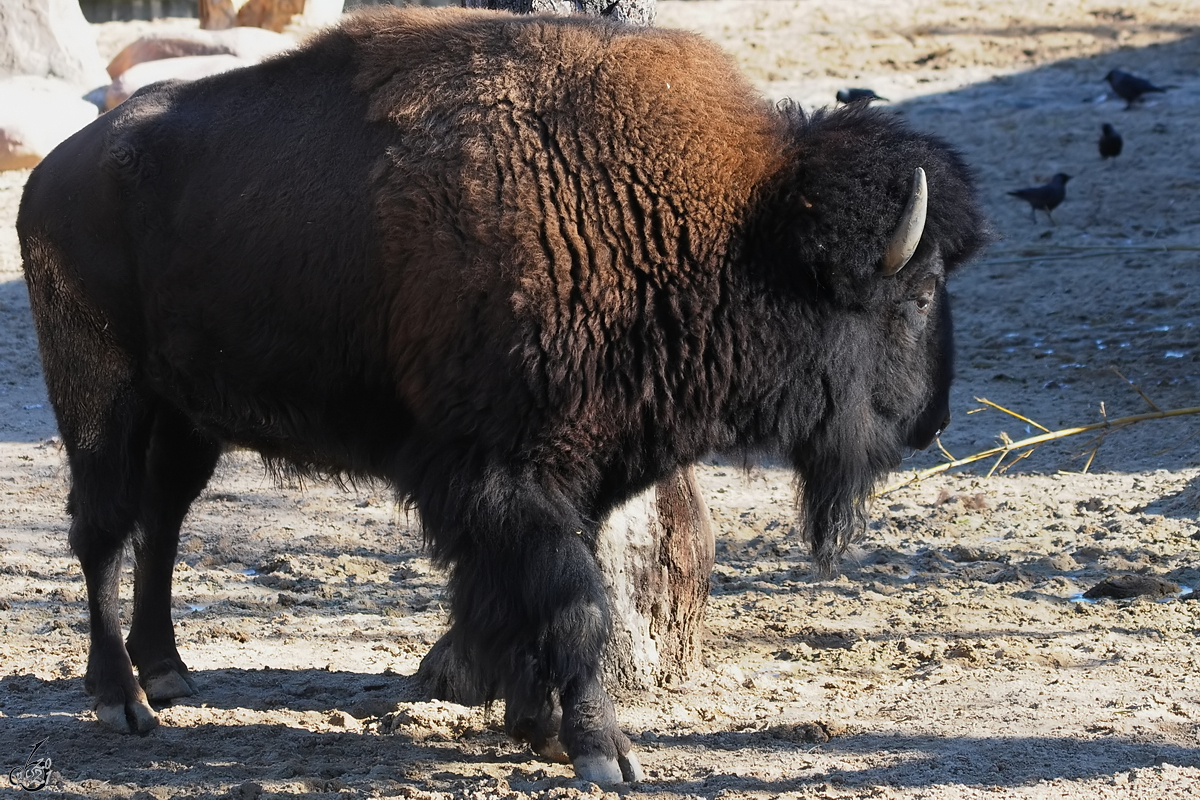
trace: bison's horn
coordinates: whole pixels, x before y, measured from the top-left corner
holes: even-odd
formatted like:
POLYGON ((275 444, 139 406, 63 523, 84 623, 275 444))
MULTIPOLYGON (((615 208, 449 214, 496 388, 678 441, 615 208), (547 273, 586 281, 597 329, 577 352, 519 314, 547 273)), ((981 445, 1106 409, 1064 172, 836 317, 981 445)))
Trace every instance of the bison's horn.
POLYGON ((922 237, 927 215, 928 193, 925 173, 922 168, 918 167, 914 170, 912 191, 900 222, 889 244, 880 268, 881 273, 886 276, 894 275, 908 263, 916 249, 922 237))

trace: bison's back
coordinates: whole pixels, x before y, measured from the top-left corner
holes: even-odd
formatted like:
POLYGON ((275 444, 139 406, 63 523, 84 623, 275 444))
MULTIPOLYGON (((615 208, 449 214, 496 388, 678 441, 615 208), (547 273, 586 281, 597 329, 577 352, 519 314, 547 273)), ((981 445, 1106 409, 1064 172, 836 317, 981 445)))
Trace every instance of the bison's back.
POLYGON ((617 427, 644 425, 634 415, 646 398, 668 396, 692 376, 681 364, 688 354, 652 346, 630 359, 627 342, 653 328, 672 340, 693 340, 717 301, 716 277, 749 198, 778 159, 777 122, 720 51, 689 34, 631 29, 600 22, 414 9, 363 13, 299 50, 254 67, 191 83, 150 87, 63 145, 32 176, 22 209, 22 237, 50 248, 26 262, 31 281, 66 286, 132 362, 144 382, 210 433, 300 462, 386 474, 401 442, 417 430, 424 441, 528 455, 549 442, 564 453, 630 446, 617 427))

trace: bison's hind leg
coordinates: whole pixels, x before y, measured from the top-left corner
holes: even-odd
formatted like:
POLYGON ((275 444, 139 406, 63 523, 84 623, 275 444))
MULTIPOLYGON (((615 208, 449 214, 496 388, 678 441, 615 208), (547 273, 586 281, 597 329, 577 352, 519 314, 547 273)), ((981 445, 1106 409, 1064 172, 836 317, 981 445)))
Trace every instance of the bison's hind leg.
POLYGON ((71 549, 79 560, 87 587, 90 623, 90 648, 84 687, 94 699, 96 713, 103 723, 121 732, 147 732, 159 723, 134 675, 132 664, 122 639, 119 588, 125 548, 138 520, 146 450, 150 434, 150 421, 140 398, 130 393, 119 394, 84 436, 78 435, 78 429, 68 421, 75 410, 60 399, 56 404, 71 474, 68 510, 72 518, 69 537, 71 549))
POLYGON ((171 582, 181 523, 191 503, 207 483, 219 456, 219 444, 195 433, 181 416, 134 393, 121 393, 108 409, 97 437, 81 442, 64 434, 72 476, 69 510, 72 516, 70 544, 80 562, 87 583, 91 624, 91 646, 84 688, 94 697, 96 713, 102 722, 118 731, 144 733, 158 724, 149 700, 163 701, 193 693, 195 687, 177 650, 171 618, 171 582), (134 610, 127 643, 121 640, 119 585, 126 544, 132 539, 135 560, 134 610), (134 679, 133 666, 137 666, 141 682, 134 679))
POLYGON ((134 538, 135 570, 134 610, 126 646, 133 664, 137 667, 141 684, 150 700, 159 702, 194 694, 195 686, 178 652, 170 613, 173 568, 176 558, 181 524, 191 504, 209 481, 220 455, 220 443, 202 435, 183 417, 171 409, 160 408, 155 415, 146 461, 147 469, 142 488, 138 532, 134 538))
MULTIPOLYGON (((38 334, 47 389, 66 450, 71 477, 68 511, 72 518, 69 540, 86 580, 90 620, 90 647, 85 686, 103 723, 120 731, 144 733, 158 724, 146 693, 133 675, 136 661, 152 698, 167 699, 191 688, 175 647, 170 620, 170 581, 181 518, 212 472, 217 456, 215 445, 188 432, 186 422, 138 382, 137 356, 118 343, 105 311, 78 280, 73 262, 46 236, 24 231, 22 244, 31 305, 38 334), (125 549, 136 529, 136 595, 129 650, 122 639, 119 585, 125 549)), ((102 259, 101 253, 91 252, 89 264, 102 259)))

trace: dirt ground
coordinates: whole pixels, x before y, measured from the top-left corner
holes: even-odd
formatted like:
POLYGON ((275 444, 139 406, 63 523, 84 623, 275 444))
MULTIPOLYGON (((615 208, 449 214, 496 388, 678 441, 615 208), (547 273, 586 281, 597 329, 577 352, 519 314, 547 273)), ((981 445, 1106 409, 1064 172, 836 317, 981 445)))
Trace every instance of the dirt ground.
MULTIPOLYGON (((1089 436, 1068 437, 990 475, 988 460, 890 491, 878 498, 869 535, 835 580, 815 580, 795 535, 790 478, 776 469, 739 470, 708 462, 698 472, 716 523, 718 547, 703 664, 686 684, 618 697, 621 722, 633 738, 649 777, 620 793, 661 798, 1178 798, 1200 796, 1200 604, 1180 597, 1200 582, 1200 416, 1179 416, 1110 433, 1088 466, 1089 436), (1112 575, 1160 577, 1179 587, 1162 598, 1084 600, 1080 594, 1112 575)), ((365 796, 415 798, 582 798, 605 793, 510 743, 500 730, 501 712, 419 701, 410 676, 444 626, 443 581, 422 553, 419 532, 382 489, 276 485, 250 455, 230 455, 186 524, 174 606, 182 652, 202 691, 161 711, 163 726, 147 737, 121 737, 99 728, 82 689, 88 630, 82 577, 66 546, 65 470, 40 375, 13 225, 25 172, 0 174, 0 768, 20 768, 32 753, 53 759, 49 792, 93 798, 365 796)), ((730 48, 767 95, 823 106, 844 86, 871 86, 917 126, 954 142, 974 166, 1000 241, 952 282, 958 337, 956 420, 941 442, 957 458, 1039 431, 978 401, 984 397, 1052 430, 1150 411, 1200 406, 1200 11, 1192 2, 829 0, 663 0, 658 24, 700 30, 730 48), (1130 111, 1106 93, 1105 73, 1118 66, 1177 87, 1130 111), (1052 225, 1006 191, 1045 181, 1059 170, 1074 176, 1052 225), (1102 121, 1124 134, 1125 153, 1103 164, 1095 147, 1102 121)), ((106 56, 138 35, 144 23, 96 25, 106 56)), ((912 458, 907 475, 946 459, 935 451, 912 458)))

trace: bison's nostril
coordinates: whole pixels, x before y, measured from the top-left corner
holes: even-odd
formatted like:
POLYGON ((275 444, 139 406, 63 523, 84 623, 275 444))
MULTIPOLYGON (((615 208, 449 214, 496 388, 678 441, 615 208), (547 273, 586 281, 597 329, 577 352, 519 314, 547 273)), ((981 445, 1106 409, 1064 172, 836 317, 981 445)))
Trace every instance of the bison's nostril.
POLYGON ((939 427, 935 436, 940 436, 949 426, 951 422, 951 415, 947 413, 939 427))

